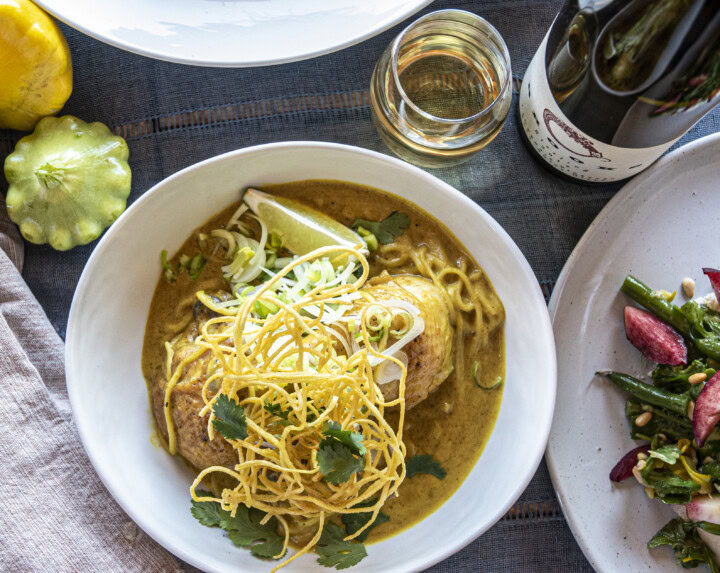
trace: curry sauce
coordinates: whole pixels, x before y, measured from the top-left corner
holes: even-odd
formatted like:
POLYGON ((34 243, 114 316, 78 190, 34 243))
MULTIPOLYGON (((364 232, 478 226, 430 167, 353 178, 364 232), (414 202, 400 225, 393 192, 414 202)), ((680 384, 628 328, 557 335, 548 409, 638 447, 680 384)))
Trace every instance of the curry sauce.
MULTIPOLYGON (((424 401, 407 411, 403 436, 408 456, 430 454, 448 471, 443 481, 431 475, 418 475, 401 483, 397 496, 387 500, 382 511, 391 519, 370 531, 368 542, 374 542, 397 533, 429 515, 454 493, 468 474, 481 454, 493 429, 500 407, 503 385, 493 390, 484 390, 505 374, 503 315, 489 326, 487 338, 479 355, 464 354, 465 367, 460 377, 455 370, 443 384, 424 401), (477 363, 478 383, 473 380, 473 365, 477 363)), ((450 231, 432 216, 401 198, 373 188, 339 181, 313 180, 260 187, 266 192, 295 199, 324 212, 343 224, 350 225, 356 217, 374 221, 381 220, 393 211, 407 213, 411 223, 402 238, 414 247, 426 246, 446 258, 448 266, 462 260, 487 298, 493 300, 502 314, 502 307, 489 279, 450 231)), ((153 296, 143 346, 143 372, 149 386, 165 365, 165 342, 183 328, 189 306, 197 290, 228 289, 222 276, 221 263, 209 261, 200 277, 193 282, 185 272, 172 284, 161 277, 153 296)), ((238 207, 236 202, 196 230, 181 247, 179 253, 197 252, 196 235, 224 225, 238 207)), ((392 274, 418 274, 412 262, 387 269, 371 253, 371 277, 387 270, 392 274)))

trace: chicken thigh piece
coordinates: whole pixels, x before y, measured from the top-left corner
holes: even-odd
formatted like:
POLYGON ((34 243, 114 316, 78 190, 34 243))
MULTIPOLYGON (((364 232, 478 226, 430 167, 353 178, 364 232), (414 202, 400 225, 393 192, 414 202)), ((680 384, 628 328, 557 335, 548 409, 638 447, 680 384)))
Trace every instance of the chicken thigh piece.
MULTIPOLYGON (((454 330, 450 323, 448 309, 443 294, 437 286, 425 278, 412 275, 382 275, 361 289, 377 300, 401 300, 416 305, 425 324, 425 331, 405 346, 403 350, 408 358, 407 373, 405 393, 406 407, 410 409, 425 399, 447 379, 453 368, 453 348, 454 330)), ((386 400, 392 400, 398 397, 399 381, 394 381, 380 386, 386 400)), ((388 346, 395 341, 391 337, 388 346)))
MULTIPOLYGON (((213 441, 209 439, 207 430, 209 414, 200 418, 199 413, 205 405, 201 393, 207 378, 208 365, 212 354, 208 351, 187 365, 171 393, 171 414, 176 437, 177 453, 183 457, 194 467, 200 470, 217 465, 233 467, 238 461, 238 454, 228 442, 215 432, 213 441)), ((202 325, 215 315, 200 302, 196 302, 193 311, 193 318, 185 330, 172 345, 174 353, 172 363, 172 373, 182 361, 195 353, 200 349, 194 341, 202 325)), ((168 441, 168 432, 164 411, 165 390, 168 382, 164 368, 160 368, 153 381, 151 391, 153 413, 160 433, 168 441)), ((221 299, 226 297, 218 295, 214 295, 221 299)), ((209 392, 210 397, 214 394, 209 392)))

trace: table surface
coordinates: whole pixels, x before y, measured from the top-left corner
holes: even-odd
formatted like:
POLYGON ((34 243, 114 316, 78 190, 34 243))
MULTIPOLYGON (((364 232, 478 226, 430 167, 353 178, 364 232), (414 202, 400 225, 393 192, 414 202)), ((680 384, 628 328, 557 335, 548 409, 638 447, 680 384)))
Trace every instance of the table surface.
MULTIPOLYGON (((357 46, 308 61, 272 67, 245 69, 209 69, 159 62, 112 48, 63 25, 74 59, 74 92, 63 111, 89 121, 102 121, 128 141, 133 178, 130 203, 162 179, 191 164, 237 148, 277 141, 304 140, 333 141, 388 153, 372 126, 368 101, 368 87, 373 65, 402 25, 357 46)), ((507 230, 530 262, 547 298, 570 252, 599 211, 621 185, 589 186, 568 182, 551 175, 533 160, 520 139, 515 105, 502 132, 491 145, 465 165, 431 172, 475 200, 507 230)), ((460 552, 429 570, 434 572, 507 571, 539 572, 592 571, 566 524, 543 461, 528 488, 507 515, 487 533, 460 552)), ((516 86, 562 3, 558 0, 438 0, 421 13, 449 7, 475 11, 496 26, 509 46, 516 86)), ((23 275, 60 335, 64 336, 73 291, 95 243, 60 254, 46 246, 27 245, 23 275)), ((720 130, 720 108, 706 117, 681 140, 680 144, 720 130)), ((0 130, 0 160, 10 153, 21 134, 0 130)), ((1 180, 0 191, 5 192, 5 180, 1 180)))

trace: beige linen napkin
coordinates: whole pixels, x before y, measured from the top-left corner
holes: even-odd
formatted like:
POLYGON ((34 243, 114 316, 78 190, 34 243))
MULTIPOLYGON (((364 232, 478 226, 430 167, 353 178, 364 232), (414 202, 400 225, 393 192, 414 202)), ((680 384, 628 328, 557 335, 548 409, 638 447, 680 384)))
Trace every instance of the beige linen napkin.
POLYGON ((56 572, 124 571, 152 572, 183 571, 180 563, 139 529, 120 508, 105 489, 89 462, 72 421, 64 374, 64 346, 42 309, 21 277, 23 258, 23 243, 15 227, 7 218, 4 202, 0 199, 0 437, 0 570, 11 572, 47 571, 56 572))

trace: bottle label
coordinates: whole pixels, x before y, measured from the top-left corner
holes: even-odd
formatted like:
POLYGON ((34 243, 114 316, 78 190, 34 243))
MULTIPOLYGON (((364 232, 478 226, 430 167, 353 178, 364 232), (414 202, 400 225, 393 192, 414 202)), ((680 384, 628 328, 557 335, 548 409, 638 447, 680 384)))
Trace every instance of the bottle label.
POLYGON ((571 177, 590 182, 612 182, 632 177, 648 167, 662 155, 677 139, 661 145, 647 148, 628 148, 616 147, 596 140, 575 128, 560 109, 550 90, 545 68, 546 36, 526 71, 521 88, 519 106, 521 122, 528 140, 536 151, 550 166, 571 177))

